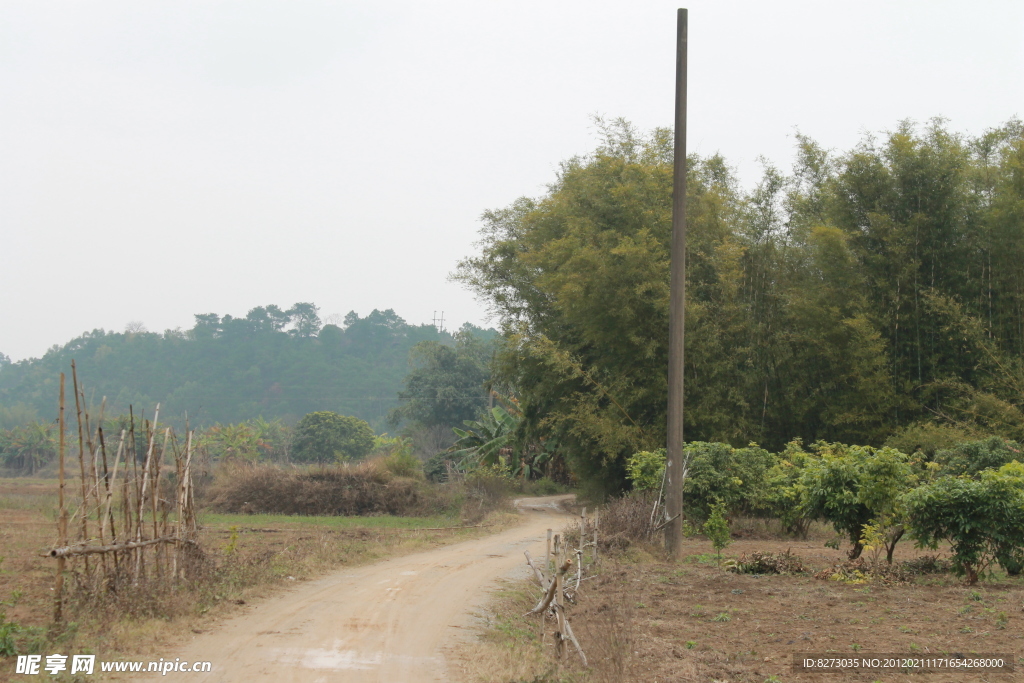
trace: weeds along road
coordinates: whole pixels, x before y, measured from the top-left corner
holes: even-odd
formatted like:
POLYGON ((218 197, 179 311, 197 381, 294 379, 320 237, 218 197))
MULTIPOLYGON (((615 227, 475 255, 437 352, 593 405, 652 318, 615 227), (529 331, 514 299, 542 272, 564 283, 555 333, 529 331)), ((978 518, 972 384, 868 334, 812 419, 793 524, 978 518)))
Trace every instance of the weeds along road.
POLYGON ((472 611, 485 602, 488 588, 520 567, 524 576, 527 571, 523 550, 543 558, 547 528, 560 529, 568 518, 557 507, 567 496, 521 499, 516 503, 524 516, 523 524, 494 535, 357 568, 346 569, 297 586, 294 590, 257 604, 246 613, 226 621, 214 631, 196 636, 192 643, 163 659, 213 662, 213 672, 204 675, 180 673, 158 678, 185 677, 192 681, 291 681, 307 683, 322 681, 409 683, 449 680, 441 647, 460 637, 461 629, 472 625, 472 611))

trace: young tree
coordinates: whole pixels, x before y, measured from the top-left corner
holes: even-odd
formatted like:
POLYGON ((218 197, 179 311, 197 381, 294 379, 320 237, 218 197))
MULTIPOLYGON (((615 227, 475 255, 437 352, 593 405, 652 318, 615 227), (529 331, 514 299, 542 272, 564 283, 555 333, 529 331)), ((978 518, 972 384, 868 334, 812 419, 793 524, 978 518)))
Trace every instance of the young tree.
POLYGON ((910 533, 920 546, 936 548, 939 542, 946 541, 952 546, 954 567, 971 585, 975 584, 993 562, 998 560, 1010 571, 1019 571, 1024 555, 1024 466, 1014 461, 997 470, 988 470, 981 473, 979 478, 945 476, 932 483, 907 492, 903 497, 910 533))
POLYGON ((801 510, 806 517, 828 520, 838 532, 847 534, 853 546, 849 554, 850 559, 859 558, 863 547, 862 538, 864 526, 870 523, 883 524, 891 529, 887 541, 887 559, 891 563, 894 547, 904 533, 901 517, 900 494, 910 488, 916 477, 909 456, 891 448, 876 448, 822 443, 814 444, 820 457, 807 462, 801 474, 798 486, 801 510))

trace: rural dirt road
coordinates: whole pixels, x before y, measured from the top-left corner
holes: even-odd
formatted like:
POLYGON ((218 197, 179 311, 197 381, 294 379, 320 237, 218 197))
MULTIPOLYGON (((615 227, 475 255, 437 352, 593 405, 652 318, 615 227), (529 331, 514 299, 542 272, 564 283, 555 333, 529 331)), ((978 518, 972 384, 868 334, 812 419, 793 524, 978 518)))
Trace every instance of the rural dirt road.
POLYGON ((284 594, 258 604, 209 633, 196 636, 192 643, 163 659, 213 662, 212 674, 168 674, 194 681, 283 681, 310 683, 322 681, 413 683, 449 680, 441 648, 473 624, 473 611, 487 600, 487 591, 499 578, 528 571, 522 551, 543 557, 547 528, 561 529, 567 519, 557 506, 565 495, 516 501, 525 518, 520 526, 489 536, 339 572, 305 583, 284 594))

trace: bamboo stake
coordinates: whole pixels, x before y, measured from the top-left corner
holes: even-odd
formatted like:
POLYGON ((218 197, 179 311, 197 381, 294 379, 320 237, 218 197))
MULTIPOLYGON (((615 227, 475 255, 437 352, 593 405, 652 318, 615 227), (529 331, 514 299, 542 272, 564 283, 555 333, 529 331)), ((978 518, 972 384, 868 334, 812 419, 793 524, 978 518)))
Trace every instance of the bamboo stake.
MULTIPOLYGON (((122 430, 118 449, 115 458, 112 477, 107 486, 106 491, 105 510, 102 518, 104 527, 109 516, 111 527, 112 540, 116 540, 116 532, 113 525, 114 520, 111 511, 111 507, 113 496, 113 490, 116 485, 116 478, 121 456, 124 448, 125 438, 125 430, 122 430)), ((101 526, 101 539, 103 536, 103 529, 101 526)))
MULTIPOLYGON (((62 545, 67 543, 67 511, 65 501, 65 375, 61 372, 60 377, 59 410, 59 509, 58 526, 58 542, 62 545)), ((62 602, 65 564, 65 560, 62 556, 58 560, 55 579, 54 614, 54 621, 57 626, 63 622, 62 602)))
POLYGON ((552 538, 553 530, 549 528, 547 531, 547 542, 546 546, 545 567, 546 570, 550 568, 551 564, 551 552, 552 538))
MULTIPOLYGON (((136 526, 136 541, 142 541, 143 529, 143 514, 152 461, 155 438, 155 429, 159 414, 159 404, 157 404, 152 428, 147 428, 147 435, 148 443, 146 461, 143 471, 143 478, 138 502, 136 526)), ((143 559, 142 546, 139 546, 136 556, 135 575, 135 581, 138 582, 142 569, 143 559)))
MULTIPOLYGON (((161 535, 158 528, 159 520, 158 515, 158 511, 160 495, 160 462, 166 452, 170 432, 170 428, 165 428, 164 442, 160 457, 153 459, 153 468, 154 470, 153 477, 152 510, 153 516, 153 538, 157 538, 161 535)), ((159 577, 161 573, 160 556, 160 547, 155 549, 154 557, 155 569, 159 577)), ((155 424, 154 426, 154 439, 155 437, 155 424)))
MULTIPOLYGON (((563 582, 565 573, 571 564, 571 560, 560 567, 556 575, 555 580, 556 587, 555 592, 555 607, 557 623, 557 632, 555 641, 556 653, 556 659, 560 662, 564 655, 564 645, 566 629, 565 626, 563 582)), ((560 546, 556 552, 556 562, 561 562, 562 552, 560 546)))
MULTIPOLYGON (((83 409, 80 402, 79 391, 75 361, 71 360, 73 384, 75 395, 78 431, 79 451, 79 458, 81 474, 81 490, 83 506, 87 505, 85 481, 84 456, 84 451, 82 425, 82 413, 83 409)), ((87 514, 82 514, 81 518, 82 534, 83 540, 88 539, 88 533, 87 514)), ((89 567, 88 558, 85 558, 85 574, 89 575, 89 567)))

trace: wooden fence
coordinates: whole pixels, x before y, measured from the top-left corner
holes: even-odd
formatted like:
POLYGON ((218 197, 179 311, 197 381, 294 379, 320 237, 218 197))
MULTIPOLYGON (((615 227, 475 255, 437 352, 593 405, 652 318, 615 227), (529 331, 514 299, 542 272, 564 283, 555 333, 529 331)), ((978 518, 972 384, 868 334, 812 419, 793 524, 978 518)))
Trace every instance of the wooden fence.
POLYGON ((60 374, 59 433, 59 513, 57 523, 57 544, 47 554, 56 559, 54 621, 61 624, 66 596, 65 577, 72 574, 79 584, 93 590, 117 590, 119 586, 157 580, 174 586, 184 578, 199 555, 192 477, 193 443, 194 432, 186 430, 184 443, 179 442, 170 428, 159 427, 159 404, 152 420, 136 419, 131 409, 128 420, 110 445, 104 432, 105 398, 94 423, 87 408, 84 388, 79 385, 75 363, 71 363, 77 422, 78 485, 70 495, 67 486, 65 395, 65 374, 60 374), (108 448, 114 451, 112 467, 108 448))
POLYGON ((555 645, 556 659, 561 660, 564 656, 566 642, 570 642, 575 648, 584 666, 588 664, 586 656, 575 635, 565 613, 565 601, 575 604, 579 590, 585 574, 592 573, 599 561, 598 538, 598 514, 589 519, 584 507, 580 516, 578 548, 569 546, 563 534, 554 534, 550 528, 547 532, 547 543, 543 567, 539 567, 528 551, 524 551, 527 563, 543 592, 537 604, 527 615, 551 616, 556 620, 555 645), (575 565, 575 578, 572 570, 575 565))

